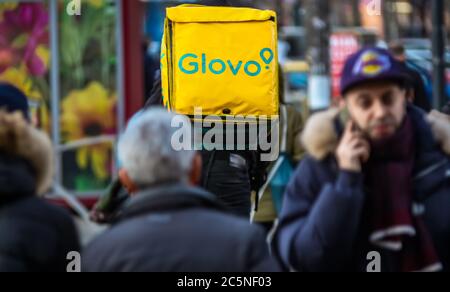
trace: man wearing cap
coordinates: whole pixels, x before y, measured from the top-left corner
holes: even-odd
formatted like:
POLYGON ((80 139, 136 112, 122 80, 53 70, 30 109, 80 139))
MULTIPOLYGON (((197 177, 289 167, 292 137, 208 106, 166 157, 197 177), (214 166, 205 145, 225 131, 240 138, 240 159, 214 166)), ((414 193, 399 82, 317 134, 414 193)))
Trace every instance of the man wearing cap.
POLYGON ((275 253, 285 268, 301 271, 438 271, 450 269, 450 181, 450 158, 448 121, 444 122, 438 114, 426 116, 425 112, 407 102, 404 77, 399 63, 386 50, 375 48, 365 48, 350 56, 345 65, 341 82, 342 103, 340 109, 332 109, 312 116, 305 127, 302 139, 308 153, 296 171, 287 188, 278 230, 273 243, 275 253))

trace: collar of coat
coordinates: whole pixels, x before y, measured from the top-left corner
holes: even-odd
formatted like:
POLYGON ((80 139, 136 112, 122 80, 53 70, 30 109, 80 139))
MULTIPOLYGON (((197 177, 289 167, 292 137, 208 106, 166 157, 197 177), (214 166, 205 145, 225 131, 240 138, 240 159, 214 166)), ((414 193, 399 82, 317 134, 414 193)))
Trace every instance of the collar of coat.
MULTIPOLYGON (((305 126, 302 136, 302 143, 308 153, 317 160, 322 160, 328 156, 334 154, 339 142, 340 133, 342 129, 339 125, 338 119, 339 109, 335 108, 329 110, 317 113, 310 117, 305 126)), ((445 154, 450 155, 450 116, 434 111, 428 115, 420 109, 413 106, 408 106, 408 114, 412 117, 415 130, 417 133, 419 148, 423 150, 432 148, 438 145, 445 154)))
POLYGON ((122 221, 134 217, 155 212, 161 212, 199 208, 211 209, 224 212, 227 208, 218 201, 216 197, 210 193, 200 188, 187 185, 183 183, 171 183, 167 184, 151 187, 134 195, 126 204, 118 214, 117 221, 122 221))
POLYGON ((21 160, 25 161, 33 169, 32 173, 34 176, 36 187, 35 191, 38 195, 42 195, 48 190, 51 185, 53 174, 53 158, 51 142, 47 135, 43 132, 35 128, 25 120, 23 116, 20 112, 8 113, 4 111, 0 111, 0 151, 6 156, 10 158, 17 157, 18 165, 21 160))

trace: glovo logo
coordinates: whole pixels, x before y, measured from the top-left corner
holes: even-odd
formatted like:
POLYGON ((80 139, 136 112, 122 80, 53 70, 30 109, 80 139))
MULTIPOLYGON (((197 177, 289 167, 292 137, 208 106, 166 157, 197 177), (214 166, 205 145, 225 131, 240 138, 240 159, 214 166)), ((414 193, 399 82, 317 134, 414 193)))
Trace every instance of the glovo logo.
POLYGON ((242 72, 251 77, 257 77, 261 72, 264 65, 265 70, 270 70, 270 65, 274 58, 274 52, 269 48, 265 48, 260 51, 260 56, 262 63, 255 60, 244 61, 240 60, 223 60, 218 58, 209 60, 206 54, 202 52, 201 56, 191 53, 186 53, 179 59, 178 66, 181 71, 186 74, 206 74, 208 71, 216 75, 220 75, 226 72, 231 72, 235 76, 242 72))

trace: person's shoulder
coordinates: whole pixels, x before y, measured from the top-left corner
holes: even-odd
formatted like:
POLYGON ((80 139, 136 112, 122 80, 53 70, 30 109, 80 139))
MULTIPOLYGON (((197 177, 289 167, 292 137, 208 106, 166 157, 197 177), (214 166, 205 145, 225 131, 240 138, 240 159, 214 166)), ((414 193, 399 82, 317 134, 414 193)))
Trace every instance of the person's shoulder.
POLYGON ((330 155, 329 155, 322 159, 318 159, 314 157, 309 154, 305 154, 295 171, 298 174, 303 176, 309 174, 313 175, 321 172, 326 171, 332 168, 334 160, 335 160, 334 156, 330 155))
POLYGON ((62 230, 66 229, 75 225, 74 224, 69 212, 69 211, 61 207, 52 204, 44 199, 33 196, 15 203, 14 206, 11 206, 11 213, 13 217, 21 218, 22 221, 26 221, 30 223, 42 225, 48 225, 56 229, 60 228, 62 230))
POLYGON ((207 228, 208 228, 210 233, 216 233, 231 234, 234 236, 242 236, 258 232, 258 228, 254 225, 250 223, 248 218, 241 217, 228 212, 225 210, 205 209, 198 209, 187 214, 191 217, 191 222, 195 225, 199 222, 204 221, 208 222, 207 228))
POLYGON ((317 192, 325 182, 330 182, 336 177, 337 171, 337 167, 334 156, 330 155, 320 160, 310 155, 305 155, 304 157, 295 170, 286 190, 286 194, 295 197, 306 195, 305 191, 307 191, 308 196, 317 192))
MULTIPOLYGON (((100 271, 99 265, 105 265, 106 261, 108 266, 119 262, 131 252, 135 252, 135 249, 131 248, 132 246, 139 247, 143 244, 147 245, 149 253, 152 249, 151 244, 148 242, 150 238, 143 238, 145 237, 144 233, 149 233, 149 230, 145 231, 140 223, 133 220, 129 220, 122 222, 111 225, 105 230, 98 234, 83 247, 82 252, 82 259, 83 257, 82 268, 83 271, 100 271), (139 228, 140 231, 136 232, 139 228)), ((154 239, 159 238, 155 234, 154 239)))
POLYGON ((71 250, 76 250, 79 248, 75 225, 71 217, 68 212, 41 199, 36 197, 31 197, 19 201, 7 207, 6 213, 0 217, 0 238, 5 234, 12 237, 6 242, 15 242, 16 245, 31 246, 44 249, 52 249, 54 253, 60 251, 55 247, 63 248, 70 245, 71 250), (35 242, 33 241, 40 237, 41 241, 35 242))
POLYGON ((211 224, 222 224, 231 226, 247 228, 250 225, 248 219, 230 213, 225 210, 211 209, 207 208, 192 210, 192 213, 189 215, 196 216, 201 220, 208 219, 211 224))
POLYGON ((195 243, 199 244, 224 242, 228 239, 233 237, 228 235, 235 229, 236 220, 230 220, 229 216, 223 216, 218 212, 205 209, 188 209, 171 212, 148 214, 118 221, 109 228, 97 236, 83 249, 84 267, 87 270, 97 270, 98 265, 108 262, 108 264, 113 266, 129 255, 132 250, 130 247, 135 247, 135 252, 144 255, 149 255, 157 248, 161 254, 173 252, 186 252, 186 245, 182 243, 195 243), (171 241, 166 239, 171 237, 171 241), (141 247, 146 246, 145 250, 141 247))
POLYGON ((256 245, 260 242, 264 243, 266 234, 263 228, 256 224, 251 224, 248 218, 239 217, 232 214, 221 212, 213 212, 209 211, 209 229, 211 233, 210 235, 217 233, 214 237, 218 238, 220 242, 231 244, 233 242, 245 249, 246 247, 256 245))
POLYGON ((34 200, 34 204, 40 208, 43 212, 42 213, 46 215, 50 216, 56 219, 56 220, 64 222, 72 220, 69 211, 63 207, 55 205, 48 201, 42 198, 39 198, 35 197, 34 200))

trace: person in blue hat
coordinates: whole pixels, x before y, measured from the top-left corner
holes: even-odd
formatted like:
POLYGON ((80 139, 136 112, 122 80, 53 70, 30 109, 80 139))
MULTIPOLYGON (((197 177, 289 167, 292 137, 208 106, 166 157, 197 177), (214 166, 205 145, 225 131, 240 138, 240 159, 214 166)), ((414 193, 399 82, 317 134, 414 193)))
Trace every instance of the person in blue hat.
POLYGON ((8 112, 12 112, 17 111, 21 112, 24 118, 28 121, 30 121, 29 111, 29 107, 28 103, 27 98, 20 90, 11 84, 7 83, 0 82, 0 109, 4 109, 8 112))
POLYGON ((437 115, 428 117, 424 111, 407 102, 406 80, 400 64, 386 50, 377 48, 364 48, 349 57, 342 72, 341 91, 343 98, 340 108, 330 110, 313 115, 306 124, 302 139, 308 153, 296 170, 287 188, 279 222, 279 226, 273 242, 273 249, 279 260, 286 269, 302 271, 448 271, 450 267, 450 213, 444 206, 450 206, 450 131, 444 129, 445 122, 435 122, 441 117, 437 115))

